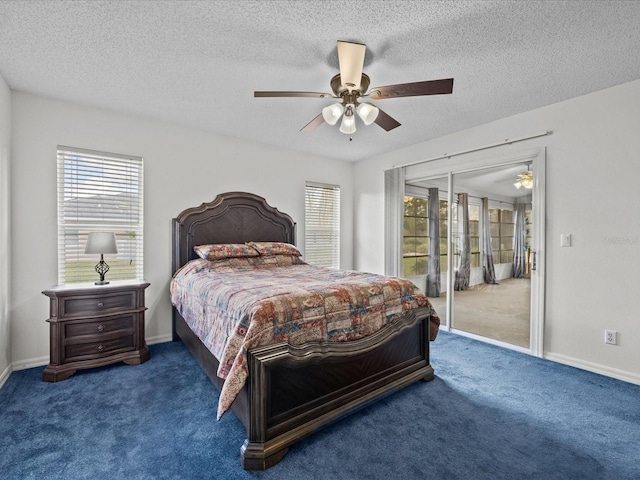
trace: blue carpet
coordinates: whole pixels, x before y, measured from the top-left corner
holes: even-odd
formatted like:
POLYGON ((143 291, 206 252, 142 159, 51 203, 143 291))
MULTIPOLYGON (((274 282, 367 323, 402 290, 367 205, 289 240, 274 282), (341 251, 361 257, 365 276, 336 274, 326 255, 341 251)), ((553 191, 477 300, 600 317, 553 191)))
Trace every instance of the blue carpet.
POLYGON ((245 437, 243 427, 231 412, 218 422, 214 419, 218 392, 180 342, 151 345, 152 360, 140 366, 118 365, 80 372, 65 381, 52 384, 41 381, 42 367, 14 372, 0 391, 0 479, 257 479, 290 480, 313 479, 510 479, 640 479, 640 387, 443 332, 432 345, 432 361, 437 379, 428 383, 420 382, 394 394, 294 445, 279 464, 264 472, 246 472, 240 468, 239 449, 245 437))

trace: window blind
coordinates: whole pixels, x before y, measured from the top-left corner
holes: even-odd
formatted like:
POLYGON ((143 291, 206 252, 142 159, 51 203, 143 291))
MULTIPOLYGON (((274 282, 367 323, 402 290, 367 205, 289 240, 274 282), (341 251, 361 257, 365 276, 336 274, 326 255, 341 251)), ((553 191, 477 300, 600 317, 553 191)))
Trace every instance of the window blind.
POLYGON ((99 278, 93 267, 100 260, 99 255, 84 253, 88 234, 92 232, 111 232, 115 234, 118 253, 105 255, 105 260, 110 269, 106 276, 107 280, 143 279, 143 163, 142 158, 93 151, 62 146, 58 146, 57 155, 58 237, 58 281, 60 285, 70 283, 93 282, 99 278))
POLYGON ((339 268, 340 264, 340 186, 328 185, 306 182, 305 193, 305 261, 313 265, 335 268, 339 268))

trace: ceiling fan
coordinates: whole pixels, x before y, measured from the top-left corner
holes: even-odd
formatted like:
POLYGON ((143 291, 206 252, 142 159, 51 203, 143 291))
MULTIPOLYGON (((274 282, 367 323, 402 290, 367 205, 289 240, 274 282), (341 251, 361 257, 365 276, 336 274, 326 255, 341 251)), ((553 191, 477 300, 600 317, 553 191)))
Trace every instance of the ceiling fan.
POLYGON ((370 102, 360 102, 360 99, 367 98, 374 100, 414 96, 446 94, 451 94, 453 89, 453 78, 415 82, 377 87, 368 90, 370 83, 370 77, 363 72, 366 45, 352 42, 337 41, 337 50, 340 73, 331 78, 330 85, 333 93, 286 91, 254 91, 254 97, 293 97, 336 98, 338 102, 323 108, 322 112, 301 129, 301 131, 313 131, 324 122, 334 126, 342 116, 340 131, 345 134, 350 135, 356 132, 355 113, 359 116, 365 125, 370 125, 374 122, 388 132, 402 124, 370 102))
POLYGON ((528 189, 533 189, 533 173, 530 171, 523 171, 517 175, 514 185, 518 190, 522 187, 528 189))

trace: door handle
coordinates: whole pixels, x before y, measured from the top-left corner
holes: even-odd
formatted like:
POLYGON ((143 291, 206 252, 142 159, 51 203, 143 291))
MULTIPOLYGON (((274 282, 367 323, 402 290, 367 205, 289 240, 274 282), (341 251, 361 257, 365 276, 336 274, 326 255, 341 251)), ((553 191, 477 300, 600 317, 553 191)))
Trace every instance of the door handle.
POLYGON ((533 250, 531 250, 532 257, 531 264, 531 271, 535 271, 536 270, 537 258, 537 252, 533 250))

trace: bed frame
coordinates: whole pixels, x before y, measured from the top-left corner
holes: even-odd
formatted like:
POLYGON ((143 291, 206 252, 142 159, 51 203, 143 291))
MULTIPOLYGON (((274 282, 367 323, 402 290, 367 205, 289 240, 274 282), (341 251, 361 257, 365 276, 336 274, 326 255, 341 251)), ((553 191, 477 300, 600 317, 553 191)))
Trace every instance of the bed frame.
MULTIPOLYGON (((336 343, 318 343, 295 346, 284 343, 256 348, 248 352, 249 379, 231 407, 246 429, 247 437, 241 448, 241 466, 248 470, 264 470, 280 461, 290 446, 324 426, 418 380, 432 381, 434 373, 429 361, 430 308, 419 308, 404 315, 371 336, 356 341, 336 343)), ((295 244, 295 224, 290 216, 268 205, 264 198, 245 192, 232 192, 219 195, 212 202, 184 210, 173 221, 173 272, 195 257, 193 245, 216 243, 244 243, 250 241, 279 241, 295 244)), ((224 381, 217 376, 218 361, 190 329, 174 307, 172 322, 174 340, 181 339, 215 385, 220 389, 224 381)))

